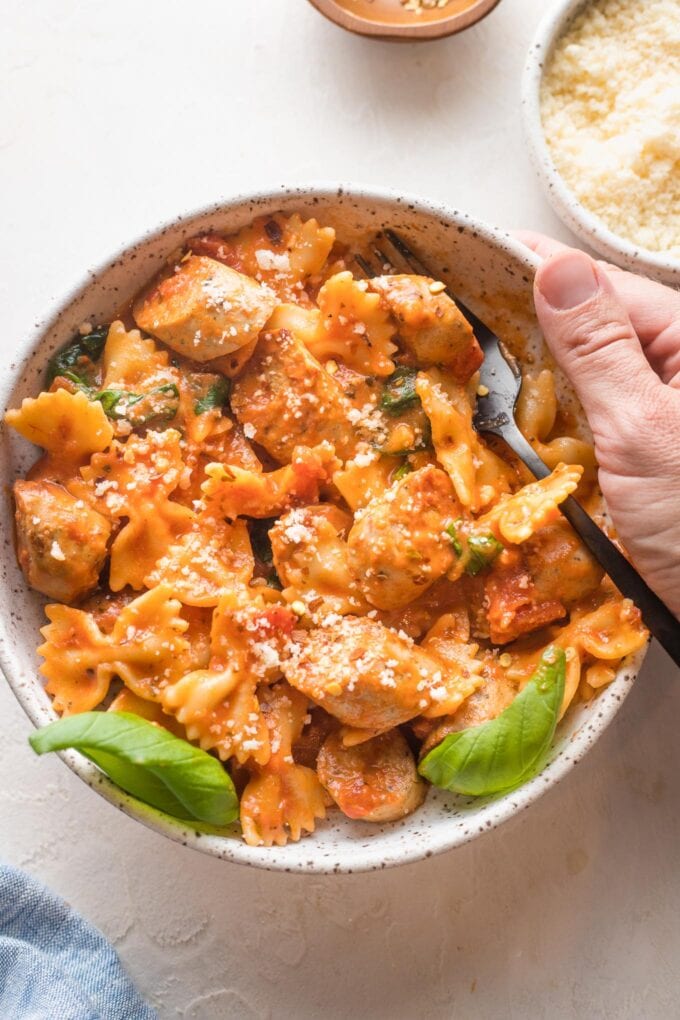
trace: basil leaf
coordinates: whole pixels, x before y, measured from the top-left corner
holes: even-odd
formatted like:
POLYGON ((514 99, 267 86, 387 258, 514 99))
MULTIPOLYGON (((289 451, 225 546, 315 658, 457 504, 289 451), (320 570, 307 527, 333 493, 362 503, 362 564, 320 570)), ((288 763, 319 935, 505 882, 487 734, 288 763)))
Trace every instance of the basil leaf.
POLYGON ((490 566, 504 549, 503 544, 492 534, 474 534, 467 536, 459 531, 462 519, 458 520, 446 526, 445 530, 458 557, 464 559, 464 569, 470 576, 475 576, 482 570, 490 566))
POLYGON ((126 391, 113 389, 110 389, 99 392, 94 398, 100 402, 107 416, 117 419, 125 417, 125 411, 118 413, 117 406, 120 401, 125 399, 126 408, 133 405, 142 399, 142 395, 137 395, 126 391))
POLYGON ((552 740, 564 694, 566 661, 563 649, 552 646, 543 653, 538 667, 527 684, 508 707, 496 718, 480 725, 449 735, 423 759, 419 766, 419 773, 434 785, 450 791, 473 796, 484 796, 508 790, 529 779, 539 768, 552 740))
POLYGON ((271 564, 273 561, 273 554, 271 540, 268 533, 276 522, 277 518, 261 518, 248 520, 248 530, 253 553, 256 558, 263 564, 271 564))
POLYGON ((485 535, 471 535, 467 542, 469 557, 466 567, 467 573, 474 576, 492 563, 504 548, 502 543, 489 533, 485 535))
POLYGON ((199 820, 216 825, 227 825, 238 816, 238 800, 231 778, 216 758, 167 731, 131 713, 86 712, 61 719, 33 733, 28 741, 38 754, 72 748, 78 750, 100 768, 122 789, 148 804, 178 818, 199 820))
POLYGON ((406 459, 397 469, 394 473, 393 478, 394 481, 400 480, 410 474, 413 470, 409 462, 406 459))
POLYGON ((115 420, 127 419, 133 426, 143 425, 153 420, 169 420, 176 416, 179 406, 179 391, 175 384, 169 383, 156 387, 145 393, 139 394, 128 391, 108 389, 92 395, 92 399, 97 400, 101 403, 107 416, 115 420), (135 414, 130 414, 130 409, 143 401, 149 401, 150 408, 147 413, 135 414), (158 395, 169 397, 164 401, 155 399, 158 395))
POLYGON ((48 363, 47 372, 47 381, 48 387, 57 376, 64 376, 74 382, 87 386, 91 383, 94 364, 101 357, 106 341, 109 329, 108 324, 95 327, 89 334, 83 336, 78 334, 67 344, 54 354, 48 363))
POLYGON ((230 392, 230 380, 225 377, 220 379, 210 387, 204 395, 195 402, 194 407, 194 414, 199 415, 215 408, 220 408, 224 406, 228 403, 230 392))
POLYGON ((420 402, 415 386, 417 370, 407 367, 399 367, 385 381, 380 403, 381 408, 391 415, 398 416, 406 409, 420 402))
POLYGON ((463 547, 459 538, 458 537, 458 527, 461 523, 461 519, 458 520, 447 525, 445 530, 449 537, 452 545, 456 554, 460 558, 463 554, 463 547))

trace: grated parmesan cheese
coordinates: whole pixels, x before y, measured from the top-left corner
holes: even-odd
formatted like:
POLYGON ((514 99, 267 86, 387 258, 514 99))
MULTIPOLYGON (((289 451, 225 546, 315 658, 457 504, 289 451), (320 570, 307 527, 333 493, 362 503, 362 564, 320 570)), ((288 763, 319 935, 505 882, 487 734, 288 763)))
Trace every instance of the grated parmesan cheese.
POLYGON ((585 8, 559 41, 544 73, 541 94, 541 113, 546 140, 557 169, 581 203, 599 218, 613 232, 646 249, 680 258, 680 0, 597 0, 585 8))

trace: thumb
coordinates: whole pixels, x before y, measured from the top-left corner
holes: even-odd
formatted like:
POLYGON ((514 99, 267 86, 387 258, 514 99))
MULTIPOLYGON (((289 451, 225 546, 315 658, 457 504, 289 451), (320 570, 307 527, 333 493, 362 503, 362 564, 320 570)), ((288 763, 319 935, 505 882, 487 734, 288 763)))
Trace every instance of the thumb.
POLYGON ((596 438, 618 433, 628 435, 638 424, 661 382, 649 365, 628 315, 619 302, 604 270, 586 254, 575 249, 565 249, 554 254, 542 263, 535 276, 534 296, 537 315, 547 343, 557 362, 573 384, 596 438))

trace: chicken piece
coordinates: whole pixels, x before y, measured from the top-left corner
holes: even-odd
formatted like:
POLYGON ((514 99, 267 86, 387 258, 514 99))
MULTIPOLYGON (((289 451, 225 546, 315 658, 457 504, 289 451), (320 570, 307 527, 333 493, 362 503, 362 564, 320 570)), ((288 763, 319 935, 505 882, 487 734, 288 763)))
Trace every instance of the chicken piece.
POLYGON ((445 715, 451 695, 442 662, 416 645, 405 635, 399 634, 368 618, 347 616, 315 630, 294 632, 289 658, 283 664, 284 675, 291 685, 304 693, 347 726, 383 732, 437 705, 445 715))
POLYGON ((484 665, 481 685, 461 706, 456 712, 438 721, 426 738, 421 749, 421 758, 442 741, 449 734, 480 725, 497 717, 514 699, 518 692, 517 685, 508 678, 506 671, 496 661, 489 658, 484 665))
POLYGON ((448 571, 455 559, 453 547, 445 531, 446 525, 461 516, 461 509, 448 474, 429 464, 396 482, 384 493, 374 498, 358 517, 348 537, 351 568, 367 600, 378 609, 388 610, 403 607, 415 599, 448 571))
POLYGON ((421 367, 440 365, 447 367, 459 382, 465 383, 482 364, 483 354, 470 325, 440 284, 428 277, 413 275, 393 275, 374 278, 369 281, 369 288, 380 294, 399 326, 399 335, 405 347, 412 352, 421 367))
POLYGON ((190 256, 180 264, 175 273, 157 283, 135 301, 133 315, 138 326, 167 344, 172 349, 198 362, 204 362, 236 351, 253 341, 262 329, 277 303, 275 294, 252 279, 206 256, 190 256))
POLYGON ((274 332, 267 332, 261 337, 254 354, 233 386, 231 401, 232 409, 248 435, 263 447, 280 463, 289 463, 296 445, 314 446, 325 440, 330 441, 343 461, 353 453, 356 443, 351 423, 353 411, 352 405, 334 379, 306 349, 302 342, 285 328, 274 332))
POLYGON ((78 500, 60 486, 51 482, 35 481, 17 481, 14 487, 16 507, 17 558, 30 586, 60 603, 72 603, 94 589, 107 555, 107 546, 111 531, 111 523, 82 500, 78 500))
POLYGON ((527 568, 532 578, 537 595, 543 600, 557 599, 567 607, 593 592, 601 582, 604 572, 566 521, 561 520, 540 529, 523 547, 527 568))
POLYGON ((353 747, 345 747, 338 732, 331 734, 322 745, 317 761, 317 771, 320 781, 343 813, 350 818, 371 822, 390 822, 404 817, 421 806, 426 794, 426 786, 418 775, 414 759, 406 740, 397 728, 353 747))

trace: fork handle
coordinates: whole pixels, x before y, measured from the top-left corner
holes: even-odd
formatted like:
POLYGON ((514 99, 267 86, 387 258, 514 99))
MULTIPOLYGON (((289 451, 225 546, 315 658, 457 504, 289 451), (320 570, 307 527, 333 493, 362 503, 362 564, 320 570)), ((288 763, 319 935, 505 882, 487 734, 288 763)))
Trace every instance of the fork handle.
MULTIPOLYGON (((633 601, 639 609, 645 625, 675 663, 680 667, 680 623, 661 600, 646 583, 632 565, 583 508, 573 497, 569 497, 559 506, 562 513, 623 595, 633 601)), ((502 437, 533 474, 539 479, 549 476, 550 470, 534 450, 517 427, 509 426, 502 430, 502 437)))

